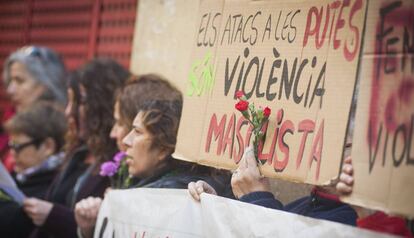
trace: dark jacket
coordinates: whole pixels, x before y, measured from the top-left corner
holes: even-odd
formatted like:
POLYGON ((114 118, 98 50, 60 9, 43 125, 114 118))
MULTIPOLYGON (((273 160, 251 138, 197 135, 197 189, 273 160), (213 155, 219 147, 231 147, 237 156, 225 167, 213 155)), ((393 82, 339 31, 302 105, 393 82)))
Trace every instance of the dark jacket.
MULTIPOLYGON (((46 171, 42 171, 38 173, 34 174, 28 178, 23 182, 22 182, 15 180, 18 187, 27 197, 34 197, 43 199, 44 198, 51 183, 54 179, 58 172, 58 168, 54 169, 56 170, 46 171)), ((15 177, 14 174, 13 177, 15 177)))
MULTIPOLYGON (((26 238, 32 232, 35 227, 31 220, 24 211, 22 206, 15 202, 10 200, 0 200, 0 233, 2 237, 15 237, 17 238, 22 237, 26 238)), ((28 197, 34 197, 38 198, 43 199, 48 188, 57 173, 58 169, 46 171, 42 171, 34 174, 29 177, 23 182, 16 181, 18 188, 28 197)), ((16 177, 13 175, 14 179, 16 177)))
POLYGON ((77 227, 73 210, 76 203, 81 200, 90 196, 97 197, 102 197, 107 187, 109 187, 109 179, 93 173, 96 166, 86 164, 85 160, 89 153, 86 146, 82 146, 73 153, 72 157, 66 165, 61 173, 52 184, 45 199, 54 203, 53 207, 43 226, 34 230, 30 236, 31 238, 56 237, 62 238, 69 237, 77 237, 76 231, 77 227))
MULTIPOLYGON (((230 198, 234 198, 231 190, 230 181, 231 177, 229 173, 218 173, 214 175, 211 174, 212 169, 209 168, 207 169, 203 166, 197 165, 198 168, 204 167, 205 168, 201 170, 193 169, 189 166, 188 162, 180 161, 180 164, 185 165, 173 168, 169 167, 164 169, 160 171, 156 174, 148 178, 142 179, 136 184, 131 187, 139 188, 137 187, 152 188, 168 188, 183 189, 187 189, 189 182, 195 182, 199 180, 203 180, 210 184, 216 191, 218 195, 230 198)), ((169 160, 173 160, 173 158, 168 158, 169 160)))
POLYGON ((35 227, 31 220, 24 211, 22 206, 15 202, 10 200, 6 201, 0 199, 0 231, 1 237, 25 238, 29 236, 30 233, 35 227))
POLYGON ((284 206, 281 202, 276 199, 272 193, 268 192, 255 192, 247 194, 241 197, 240 201, 246 202, 265 207, 294 213, 314 218, 327 220, 355 226, 356 225, 357 215, 355 211, 348 205, 341 202, 333 196, 316 190, 313 190, 310 196, 303 197, 284 206))

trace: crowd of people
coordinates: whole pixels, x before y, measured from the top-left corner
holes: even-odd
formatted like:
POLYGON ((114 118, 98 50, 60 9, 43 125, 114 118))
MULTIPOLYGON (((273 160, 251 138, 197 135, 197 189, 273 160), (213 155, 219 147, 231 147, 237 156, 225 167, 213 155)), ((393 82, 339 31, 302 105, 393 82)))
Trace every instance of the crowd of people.
POLYGON ((4 63, 3 82, 15 109, 9 113, 6 121, 2 122, 2 130, 8 134, 8 151, 2 153, 2 161, 19 188, 26 196, 22 204, 13 200, 6 191, 0 190, 0 233, 6 237, 92 237, 102 199, 111 186, 109 178, 98 173, 104 163, 111 160, 120 151, 126 154, 130 183, 123 189, 136 188, 187 188, 191 196, 199 202, 201 193, 205 192, 273 209, 282 210, 307 216, 404 236, 412 237, 411 223, 407 219, 345 204, 339 200, 339 195, 352 193, 353 171, 351 156, 345 159, 342 172, 336 185, 325 187, 315 187, 310 195, 284 205, 271 192, 269 179, 262 177, 255 160, 252 148, 247 148, 237 170, 233 173, 179 160, 173 158, 183 103, 182 93, 167 80, 156 74, 134 76, 114 60, 98 58, 90 61, 72 72, 68 72, 58 54, 48 47, 26 46, 12 53, 4 63))

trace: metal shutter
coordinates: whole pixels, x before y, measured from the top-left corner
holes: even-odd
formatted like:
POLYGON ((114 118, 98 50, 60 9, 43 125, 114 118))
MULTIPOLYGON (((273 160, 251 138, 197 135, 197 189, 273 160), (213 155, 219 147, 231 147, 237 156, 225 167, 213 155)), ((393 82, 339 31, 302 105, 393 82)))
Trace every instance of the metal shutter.
MULTIPOLYGON (((137 5, 137 0, 20 0, 0 0, 0 70, 2 71, 4 60, 11 52, 22 46, 31 44, 48 46, 54 49, 62 55, 68 69, 74 69, 95 56, 105 56, 113 58, 129 69, 132 43, 137 5)), ((0 108, 3 108, 4 94, 0 86, 0 108)))

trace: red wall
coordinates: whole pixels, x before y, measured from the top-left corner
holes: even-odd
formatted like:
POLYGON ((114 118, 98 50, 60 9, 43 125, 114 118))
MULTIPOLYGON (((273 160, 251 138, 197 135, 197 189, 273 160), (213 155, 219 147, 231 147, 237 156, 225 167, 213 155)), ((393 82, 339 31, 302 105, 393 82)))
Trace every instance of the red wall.
MULTIPOLYGON (((0 72, 2 72, 4 59, 12 52, 22 46, 33 44, 51 47, 62 55, 68 69, 73 69, 79 66, 89 59, 95 56, 103 56, 112 57, 125 66, 129 67, 137 4, 137 0, 14 0, 0 1, 0 72)), ((0 114, 4 108, 5 98, 4 91, 0 85, 0 114)))

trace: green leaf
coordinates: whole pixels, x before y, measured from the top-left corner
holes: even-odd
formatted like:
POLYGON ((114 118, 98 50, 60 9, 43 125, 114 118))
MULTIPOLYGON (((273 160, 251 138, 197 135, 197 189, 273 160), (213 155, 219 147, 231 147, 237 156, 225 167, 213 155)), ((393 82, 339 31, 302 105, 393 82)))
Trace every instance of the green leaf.
POLYGON ((253 116, 255 113, 255 108, 254 103, 249 103, 249 109, 251 112, 253 116))
POLYGON ((250 116, 248 110, 244 111, 243 110, 242 114, 246 119, 250 120, 250 116))

